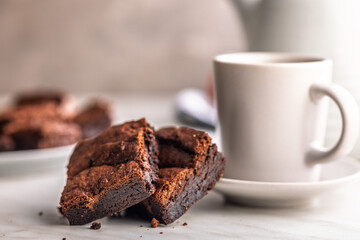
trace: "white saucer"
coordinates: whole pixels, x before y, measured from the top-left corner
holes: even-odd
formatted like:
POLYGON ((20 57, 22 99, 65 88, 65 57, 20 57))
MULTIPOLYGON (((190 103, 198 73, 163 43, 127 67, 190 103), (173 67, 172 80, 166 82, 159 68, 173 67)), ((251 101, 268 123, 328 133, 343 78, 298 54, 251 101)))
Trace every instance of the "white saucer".
POLYGON ((24 150, 18 151, 4 152, 0 152, 0 176, 12 174, 16 174, 30 172, 52 168, 57 167, 61 167, 65 166, 72 152, 75 145, 73 145, 44 149, 24 150))
POLYGON ((338 188, 356 180, 360 180, 360 164, 358 160, 350 157, 343 157, 345 158, 323 165, 321 180, 317 182, 298 182, 294 183, 274 182, 262 182, 239 180, 223 178, 216 185, 214 190, 224 195, 227 200, 234 203, 256 206, 267 207, 292 207, 309 203, 316 197, 324 193, 336 190, 338 188))

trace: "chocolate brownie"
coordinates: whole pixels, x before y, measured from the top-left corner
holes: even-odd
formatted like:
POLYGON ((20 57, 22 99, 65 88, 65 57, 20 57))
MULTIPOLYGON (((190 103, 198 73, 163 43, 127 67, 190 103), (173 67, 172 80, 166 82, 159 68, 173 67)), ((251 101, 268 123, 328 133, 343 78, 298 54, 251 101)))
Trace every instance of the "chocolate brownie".
POLYGON ((159 224, 159 221, 157 219, 153 218, 151 221, 151 227, 153 228, 157 228, 159 224))
POLYGON ((81 127, 83 139, 89 138, 94 136, 98 134, 102 131, 111 126, 111 122, 110 109, 110 104, 106 102, 102 101, 97 101, 89 106, 81 112, 75 116, 73 121, 81 127))
POLYGON ((53 103, 46 103, 39 105, 27 105, 10 108, 0 114, 0 151, 23 150, 29 149, 46 148, 72 144, 81 139, 81 129, 77 124, 66 121, 62 116, 57 106, 53 103))
POLYGON ((95 230, 99 230, 101 227, 101 223, 93 222, 91 226, 90 225, 90 229, 95 230))
POLYGON ((56 106, 58 112, 65 118, 71 118, 74 116, 76 108, 74 103, 73 98, 70 94, 60 90, 49 89, 47 90, 43 90, 31 91, 20 93, 16 96, 15 101, 15 106, 30 106, 46 104, 50 103, 56 106))
POLYGON ((10 122, 19 120, 38 119, 62 119, 62 115, 58 110, 57 106, 53 103, 45 103, 47 104, 37 105, 19 106, 11 108, 9 108, 1 113, 0 116, 0 132, 1 134, 1 130, 4 126, 10 122))
POLYGON ((173 222, 185 213, 194 203, 205 195, 214 187, 216 182, 222 176, 225 164, 225 160, 221 153, 217 151, 217 146, 211 143, 211 139, 206 133, 185 127, 177 128, 171 128, 161 129, 155 133, 159 144, 159 180, 156 187, 156 192, 150 197, 133 208, 146 209, 150 215, 164 224, 168 224, 173 222))
POLYGON ((14 149, 18 150, 37 149, 49 148, 54 147, 68 145, 75 143, 81 139, 81 131, 79 127, 75 124, 66 122, 56 119, 49 119, 45 120, 41 119, 37 119, 26 119, 22 120, 20 119, 10 122, 3 127, 3 131, 4 137, 8 137, 13 143, 14 149))
POLYGON ((112 126, 94 138, 80 141, 76 147, 70 159, 68 166, 68 178, 60 200, 60 204, 65 217, 68 219, 71 225, 76 225, 85 224, 97 219, 107 216, 110 216, 142 201, 150 196, 154 193, 157 179, 158 149, 153 130, 144 118, 139 120, 128 122, 121 125, 112 126))

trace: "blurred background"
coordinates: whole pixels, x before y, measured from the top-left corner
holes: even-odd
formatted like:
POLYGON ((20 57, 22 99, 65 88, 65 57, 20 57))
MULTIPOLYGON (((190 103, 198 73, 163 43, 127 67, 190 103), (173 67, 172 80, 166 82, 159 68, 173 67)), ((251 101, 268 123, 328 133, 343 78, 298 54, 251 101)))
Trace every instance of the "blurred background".
POLYGON ((93 92, 128 93, 133 91, 142 92, 156 92, 165 91, 174 92, 185 87, 205 88, 207 79, 211 72, 211 60, 215 54, 238 51, 246 48, 242 37, 243 33, 235 12, 229 1, 219 0, 154 0, 150 1, 142 0, 121 1, 117 0, 74 0, 70 1, 48 0, 36 0, 32 1, 22 0, 0 0, 0 93, 11 93, 20 89, 39 86, 61 87, 76 92, 93 92))
MULTIPOLYGON (((334 61, 334 81, 345 87, 360 101, 360 49, 358 45, 360 40, 360 0, 278 0, 274 1, 266 0, 133 0, 129 1, 113 0, 74 0, 70 1, 52 0, 0 0, 0 94, 11 94, 25 89, 48 88, 59 88, 68 90, 76 94, 89 93, 114 95, 118 97, 132 95, 136 99, 145 94, 155 96, 161 93, 172 97, 160 101, 168 101, 176 99, 176 104, 171 105, 183 122, 195 120, 210 127, 214 127, 216 115, 212 102, 211 86, 212 60, 215 55, 222 53, 245 51, 269 51, 292 52, 328 57, 334 61)), ((330 145, 336 141, 340 133, 341 123, 337 107, 331 102, 327 136, 327 141, 330 145)), ((360 157, 360 139, 357 148, 360 157)), ((132 102, 127 98, 123 102, 132 102)))

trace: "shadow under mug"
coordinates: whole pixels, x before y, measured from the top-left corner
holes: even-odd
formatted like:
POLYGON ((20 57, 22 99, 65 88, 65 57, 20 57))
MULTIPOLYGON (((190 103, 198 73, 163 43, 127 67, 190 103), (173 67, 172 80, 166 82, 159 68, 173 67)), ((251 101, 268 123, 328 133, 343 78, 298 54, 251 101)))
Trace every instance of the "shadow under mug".
POLYGON ((227 159, 224 177, 245 180, 275 182, 290 182, 319 181, 321 164, 338 159, 351 151, 355 144, 358 133, 359 113, 357 103, 348 91, 338 85, 331 82, 332 62, 323 58, 283 53, 272 53, 248 52, 219 55, 215 57, 214 62, 215 83, 218 118, 217 131, 220 131, 222 151, 227 159), (341 135, 337 143, 331 148, 327 149, 323 148, 327 118, 328 103, 326 96, 336 103, 340 110, 343 125, 341 135))

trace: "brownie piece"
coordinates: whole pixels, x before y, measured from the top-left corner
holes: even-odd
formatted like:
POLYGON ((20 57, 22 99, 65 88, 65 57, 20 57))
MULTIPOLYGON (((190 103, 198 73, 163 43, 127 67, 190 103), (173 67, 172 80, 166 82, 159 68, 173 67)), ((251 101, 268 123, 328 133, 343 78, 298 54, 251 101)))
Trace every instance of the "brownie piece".
POLYGON ((82 135, 83 139, 89 138, 95 136, 107 128, 110 127, 111 123, 110 108, 110 104, 106 102, 102 101, 98 101, 93 103, 78 114, 77 114, 73 120, 76 123, 81 127, 82 131, 82 135))
POLYGON ((38 119, 62 119, 62 115, 58 110, 57 106, 53 103, 45 103, 47 104, 37 105, 20 106, 9 108, 1 113, 0 114, 0 134, 5 125, 13 121, 21 120, 38 119))
POLYGON ((93 222, 91 226, 90 225, 90 229, 95 230, 99 230, 101 227, 101 223, 93 222))
POLYGON ((4 134, 2 138, 6 137, 11 140, 13 148, 17 150, 38 149, 48 148, 60 146, 69 145, 75 143, 81 139, 81 133, 80 129, 76 124, 70 123, 55 119, 49 119, 45 120, 41 119, 37 119, 26 119, 22 120, 20 119, 12 121, 5 125, 2 130, 4 134))
POLYGON ((85 224, 100 218, 118 213, 123 210, 142 201, 150 196, 154 193, 157 179, 158 149, 153 130, 144 118, 139 120, 128 122, 121 125, 112 126, 94 138, 80 141, 76 147, 70 159, 68 166, 68 179, 61 196, 60 203, 64 215, 69 221, 71 225, 76 225, 85 224))
POLYGON ((159 221, 157 219, 153 218, 151 222, 151 227, 153 228, 157 228, 159 224, 159 221))
POLYGON ((66 121, 62 116, 57 106, 53 103, 46 103, 39 105, 26 105, 9 108, 0 114, 0 151, 21 150, 43 148, 47 148, 72 144, 81 139, 81 129, 77 124, 66 121))
POLYGON ((204 132, 184 127, 180 128, 164 128, 156 132, 156 136, 159 144, 159 180, 156 187, 156 192, 150 197, 135 207, 140 209, 145 208, 150 216, 155 218, 165 225, 173 222, 185 213, 194 203, 205 195, 213 188, 222 175, 225 165, 225 160, 221 153, 217 151, 217 146, 211 143, 211 138, 204 132))
POLYGON ((56 106, 58 112, 65 118, 71 118, 74 116, 76 108, 74 102, 73 97, 69 93, 59 90, 50 89, 46 90, 41 90, 31 91, 20 93, 16 96, 15 101, 15 106, 33 106, 46 104, 50 103, 56 106))

